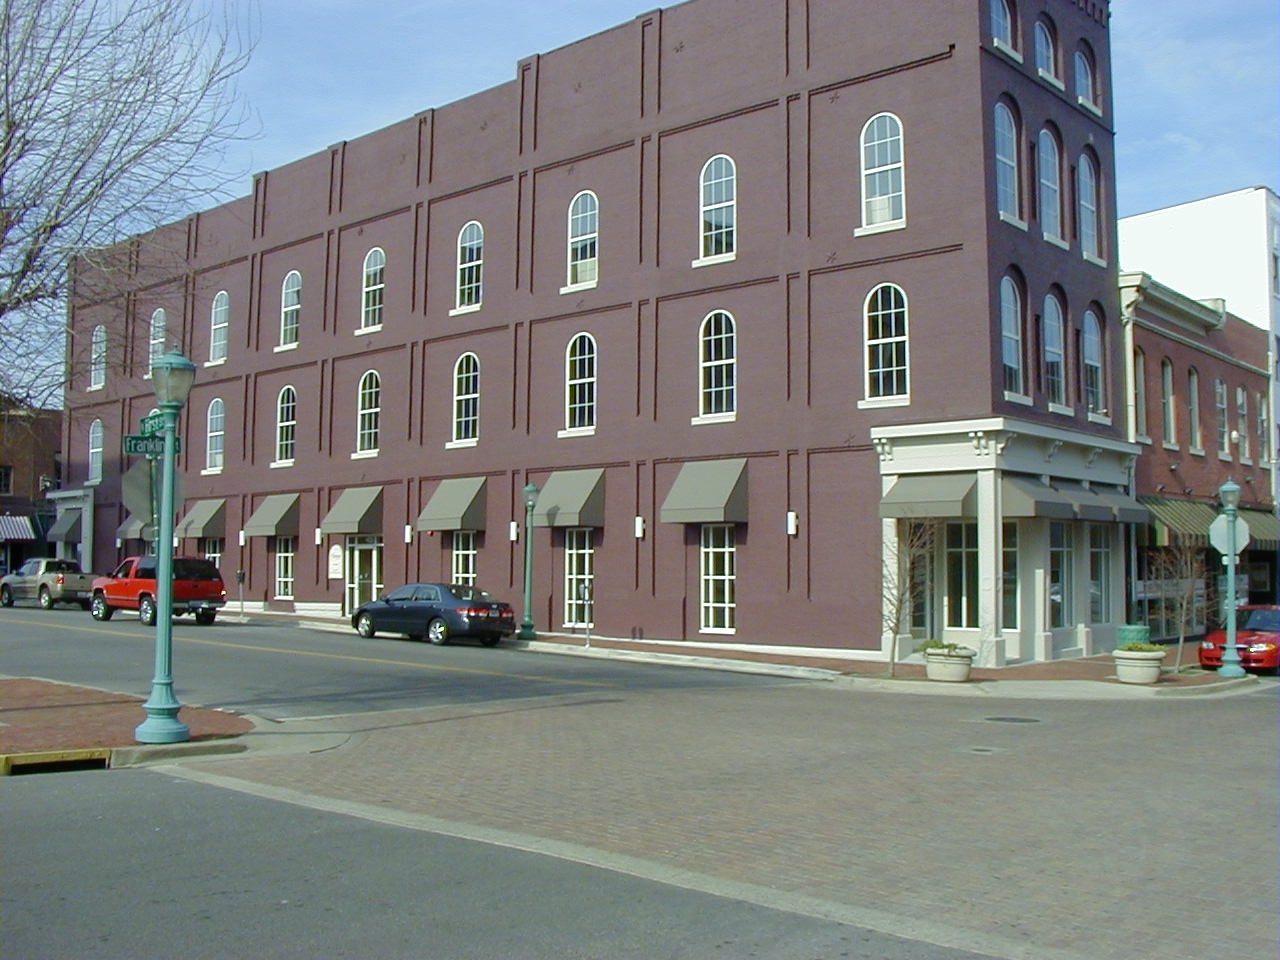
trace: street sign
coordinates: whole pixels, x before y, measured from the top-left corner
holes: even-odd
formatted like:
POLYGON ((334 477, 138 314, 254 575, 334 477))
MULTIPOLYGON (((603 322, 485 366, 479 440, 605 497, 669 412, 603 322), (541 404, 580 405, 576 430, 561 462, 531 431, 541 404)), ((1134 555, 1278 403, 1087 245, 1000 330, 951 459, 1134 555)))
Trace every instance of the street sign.
POLYGON ((1244 519, 1238 516, 1230 517, 1226 514, 1220 514, 1209 526, 1209 537, 1211 545, 1226 558, 1232 547, 1231 522, 1235 523, 1234 540, 1234 551, 1237 555, 1247 546, 1251 538, 1251 532, 1247 523, 1244 519))
POLYGON ((163 431, 165 418, 163 414, 159 413, 155 413, 140 418, 140 433, 144 435, 154 435, 159 434, 163 431))
MULTIPOLYGON (((124 435, 124 455, 143 455, 153 457, 161 457, 164 452, 164 437, 157 435, 124 435)), ((175 453, 181 453, 181 438, 175 438, 175 453)))

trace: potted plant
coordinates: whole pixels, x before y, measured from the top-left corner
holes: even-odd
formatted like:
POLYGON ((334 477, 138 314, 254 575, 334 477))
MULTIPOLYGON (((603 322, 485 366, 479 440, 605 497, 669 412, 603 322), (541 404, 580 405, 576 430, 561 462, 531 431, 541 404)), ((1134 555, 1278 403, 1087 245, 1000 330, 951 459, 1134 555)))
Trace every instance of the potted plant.
POLYGON ((1164 646, 1149 642, 1149 628, 1141 625, 1127 625, 1119 628, 1118 633, 1119 644, 1113 652, 1117 680, 1124 683, 1153 684, 1159 679, 1167 650, 1164 646))
POLYGON ((973 659, 976 655, 976 651, 953 642, 946 642, 938 640, 929 640, 919 646, 916 651, 924 654, 926 675, 929 679, 947 682, 963 682, 969 679, 973 659))

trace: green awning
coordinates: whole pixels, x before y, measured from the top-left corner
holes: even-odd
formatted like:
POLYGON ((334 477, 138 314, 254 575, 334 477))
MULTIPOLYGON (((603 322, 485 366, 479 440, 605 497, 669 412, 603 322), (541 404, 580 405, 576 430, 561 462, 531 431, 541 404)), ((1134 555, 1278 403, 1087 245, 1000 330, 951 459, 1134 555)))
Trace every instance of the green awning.
POLYGON ((149 522, 149 518, 140 518, 134 515, 130 514, 122 524, 117 528, 115 536, 118 541, 137 540, 143 540, 149 542, 156 540, 156 527, 149 522))
POLYGON ((732 458, 684 463, 660 509, 660 521, 666 523, 746 523, 748 519, 748 477, 746 458, 732 458))
POLYGON ((1076 510, 1074 502, 1051 487, 1033 478, 1019 475, 1005 474, 1001 478, 1002 515, 1006 518, 1036 517, 1068 520, 1076 517, 1076 510))
POLYGON ((1153 496, 1139 496, 1139 502, 1148 508, 1153 519, 1187 544, 1208 546, 1208 529, 1218 514, 1214 505, 1202 502, 1153 496))
POLYGON ((1077 519, 1094 522, 1109 522, 1116 519, 1112 505, 1090 489, 1078 484, 1060 483, 1054 488, 1072 503, 1077 519))
POLYGON ((1250 542, 1247 549, 1280 549, 1280 523, 1275 514, 1264 511, 1251 509, 1241 509, 1238 514, 1248 524, 1250 531, 1250 542))
POLYGON ((179 538, 223 538, 225 534, 225 499, 198 500, 188 513, 175 527, 175 536, 179 538))
POLYGON ((976 475, 972 473, 958 474, 924 474, 900 476, 881 498, 879 511, 881 518, 919 518, 972 517, 977 516, 976 497, 976 475))
POLYGON ((82 511, 78 509, 67 509, 58 515, 46 536, 48 542, 55 542, 72 543, 79 542, 81 538, 81 521, 82 511))
POLYGON ((551 474, 537 498, 532 517, 534 527, 604 527, 604 469, 588 469, 568 471, 556 471, 551 474))
POLYGON ((423 531, 484 530, 486 520, 486 478, 481 477, 443 479, 417 518, 416 530, 423 531))
POLYGON ((382 521, 381 486, 351 488, 344 490, 321 522, 321 533, 326 534, 368 535, 382 533, 382 521))
POLYGON ((295 494, 279 494, 267 496, 253 513, 244 527, 246 537, 264 536, 273 537, 297 537, 299 528, 298 515, 298 505, 299 495, 295 494))

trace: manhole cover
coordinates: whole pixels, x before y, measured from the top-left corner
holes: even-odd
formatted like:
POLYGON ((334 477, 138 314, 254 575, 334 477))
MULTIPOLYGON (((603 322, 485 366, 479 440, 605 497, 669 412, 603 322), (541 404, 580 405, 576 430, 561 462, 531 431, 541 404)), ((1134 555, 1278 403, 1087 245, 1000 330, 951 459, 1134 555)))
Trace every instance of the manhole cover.
POLYGON ((982 755, 992 755, 1001 752, 995 748, 989 747, 974 746, 969 748, 970 753, 982 755))
POLYGON ((1035 718, 1017 717, 1004 717, 999 716, 983 718, 988 722, 1009 723, 1038 723, 1042 721, 1035 718))

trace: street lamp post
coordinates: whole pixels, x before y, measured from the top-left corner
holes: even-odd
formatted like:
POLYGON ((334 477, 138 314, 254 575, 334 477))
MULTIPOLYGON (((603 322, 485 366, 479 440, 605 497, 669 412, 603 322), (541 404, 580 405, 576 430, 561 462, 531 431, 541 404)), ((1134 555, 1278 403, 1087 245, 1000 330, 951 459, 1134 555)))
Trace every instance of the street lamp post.
POLYGON ((1239 548, 1237 541, 1237 525, 1238 507, 1241 496, 1241 487, 1230 480, 1220 486, 1218 493, 1227 520, 1228 537, 1225 561, 1227 570, 1226 581, 1226 644, 1223 652, 1221 665, 1216 674, 1225 677, 1245 677, 1246 673, 1242 666, 1237 648, 1237 601, 1236 586, 1237 552, 1239 548))
POLYGON ((531 482, 523 488, 525 513, 524 589, 523 618, 517 635, 519 639, 529 641, 536 639, 532 612, 533 568, 532 519, 540 490, 536 485, 531 482))
POLYGON ((186 405, 195 377, 197 366, 179 352, 171 351, 162 354, 152 362, 152 372, 157 403, 164 420, 161 493, 157 535, 157 599, 155 655, 155 669, 150 697, 143 705, 147 717, 135 730, 135 739, 140 743, 174 743, 188 741, 190 730, 177 718, 181 705, 174 696, 172 673, 173 549, 176 473, 176 437, 179 412, 186 405))

